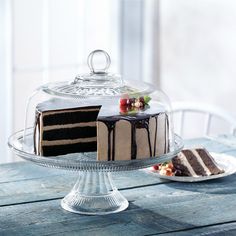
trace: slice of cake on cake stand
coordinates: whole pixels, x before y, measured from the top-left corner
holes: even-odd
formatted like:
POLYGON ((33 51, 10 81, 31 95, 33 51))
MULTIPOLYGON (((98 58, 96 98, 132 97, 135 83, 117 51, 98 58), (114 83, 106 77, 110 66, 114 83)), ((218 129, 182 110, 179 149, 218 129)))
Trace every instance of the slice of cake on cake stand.
POLYGON ((138 81, 124 81, 119 75, 108 73, 107 69, 110 64, 110 58, 106 52, 97 49, 88 56, 88 63, 92 73, 77 76, 74 81, 59 82, 51 83, 41 86, 30 98, 27 105, 25 124, 24 130, 16 133, 9 138, 9 145, 17 155, 43 166, 70 170, 79 171, 79 178, 73 189, 61 202, 63 208, 72 212, 84 214, 107 214, 122 211, 128 207, 128 202, 120 193, 115 186, 111 178, 111 172, 133 170, 143 168, 169 160, 180 152, 183 146, 182 139, 174 133, 172 123, 170 102, 165 94, 151 85, 138 81), (93 64, 94 56, 105 56, 106 63, 105 68, 97 70, 93 64))

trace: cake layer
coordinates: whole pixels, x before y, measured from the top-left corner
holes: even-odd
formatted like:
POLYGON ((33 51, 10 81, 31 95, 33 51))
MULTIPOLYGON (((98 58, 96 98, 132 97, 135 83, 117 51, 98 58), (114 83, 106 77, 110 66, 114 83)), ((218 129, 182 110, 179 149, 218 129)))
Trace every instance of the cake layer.
POLYGON ((97 150, 97 142, 87 142, 83 143, 79 142, 80 143, 69 144, 61 145, 43 146, 42 149, 42 155, 45 156, 54 156, 63 155, 71 153, 82 152, 92 152, 97 150))
POLYGON ((80 110, 76 110, 70 111, 72 110, 64 111, 64 113, 57 113, 55 112, 51 113, 47 112, 47 114, 44 114, 43 118, 43 122, 44 126, 56 125, 69 124, 88 122, 91 122, 96 120, 98 115, 99 110, 98 108, 96 109, 92 109, 91 111, 86 109, 80 110))
POLYGON ((192 168, 194 165, 194 171, 196 176, 204 176, 209 175, 207 170, 204 169, 208 169, 203 165, 202 166, 201 159, 197 158, 197 157, 193 151, 194 150, 189 151, 191 150, 183 150, 182 153, 186 156, 184 157, 189 157, 187 158, 186 158, 188 163, 192 168))
POLYGON ((87 126, 83 127, 67 128, 66 128, 50 130, 48 131, 44 131, 43 134, 43 140, 57 140, 70 139, 83 138, 92 137, 96 137, 97 135, 97 131, 96 126, 92 127, 90 126, 86 127, 87 126))
POLYGON ((210 173, 215 174, 223 173, 221 172, 223 171, 219 168, 218 168, 217 164, 207 151, 208 150, 200 149, 196 149, 196 152, 201 156, 204 163, 208 168, 210 173))

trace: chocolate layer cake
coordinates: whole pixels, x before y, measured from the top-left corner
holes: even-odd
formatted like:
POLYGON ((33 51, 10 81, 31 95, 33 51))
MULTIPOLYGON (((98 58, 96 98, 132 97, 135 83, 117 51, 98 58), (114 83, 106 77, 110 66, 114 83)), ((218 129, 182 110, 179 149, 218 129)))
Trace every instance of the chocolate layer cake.
POLYGON ((178 175, 185 176, 194 176, 192 177, 205 176, 215 175, 225 172, 220 168, 219 168, 217 164, 207 150, 203 148, 198 148, 194 149, 188 149, 182 150, 182 152, 172 159, 172 161, 174 168, 178 171, 178 175))
POLYGON ((163 112, 157 104, 153 103, 148 109, 130 115, 124 114, 120 114, 117 104, 111 103, 101 105, 93 104, 81 104, 55 100, 50 100, 38 105, 36 109, 36 116, 34 138, 35 153, 38 155, 49 156, 53 156, 62 155, 70 153, 83 152, 90 152, 97 151, 97 160, 126 160, 146 158, 155 156, 159 156, 167 152, 169 148, 168 135, 168 119, 167 114, 163 112))

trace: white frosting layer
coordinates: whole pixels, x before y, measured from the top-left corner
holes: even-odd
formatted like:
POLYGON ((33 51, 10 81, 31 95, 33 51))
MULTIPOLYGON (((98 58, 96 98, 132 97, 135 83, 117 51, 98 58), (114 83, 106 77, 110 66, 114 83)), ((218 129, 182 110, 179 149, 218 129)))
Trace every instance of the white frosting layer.
POLYGON ((72 124, 68 124, 56 125, 44 126, 43 130, 46 131, 58 129, 72 128, 81 127, 96 127, 96 121, 91 121, 93 122, 76 123, 72 124))
POLYGON ((43 139, 42 144, 42 146, 63 145, 69 144, 82 143, 89 142, 93 142, 97 141, 97 137, 92 137, 90 138, 86 138, 70 139, 60 140, 44 141, 43 139))
POLYGON ((192 167, 189 163, 185 155, 181 152, 179 155, 179 157, 183 165, 185 165, 190 173, 193 177, 197 177, 198 176, 192 167))

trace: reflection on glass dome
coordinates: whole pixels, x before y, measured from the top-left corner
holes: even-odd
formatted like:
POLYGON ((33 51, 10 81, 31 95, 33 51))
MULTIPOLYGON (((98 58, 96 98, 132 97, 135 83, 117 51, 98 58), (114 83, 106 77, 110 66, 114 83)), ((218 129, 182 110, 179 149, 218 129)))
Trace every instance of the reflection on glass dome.
MULTIPOLYGON (((106 72, 108 66, 103 70, 95 70, 93 64, 93 58, 89 58, 89 63, 91 69, 91 73, 79 75, 72 81, 46 84, 37 89, 29 99, 27 107, 23 141, 23 150, 38 156, 47 157, 62 157, 75 158, 78 153, 89 153, 94 152, 97 161, 124 161, 149 159, 155 157, 160 157, 166 154, 176 151, 175 140, 171 115, 171 106, 168 97, 161 91, 147 83, 135 81, 123 81, 121 76, 106 72)), ((111 59, 106 53, 106 59, 109 64, 111 59)))

